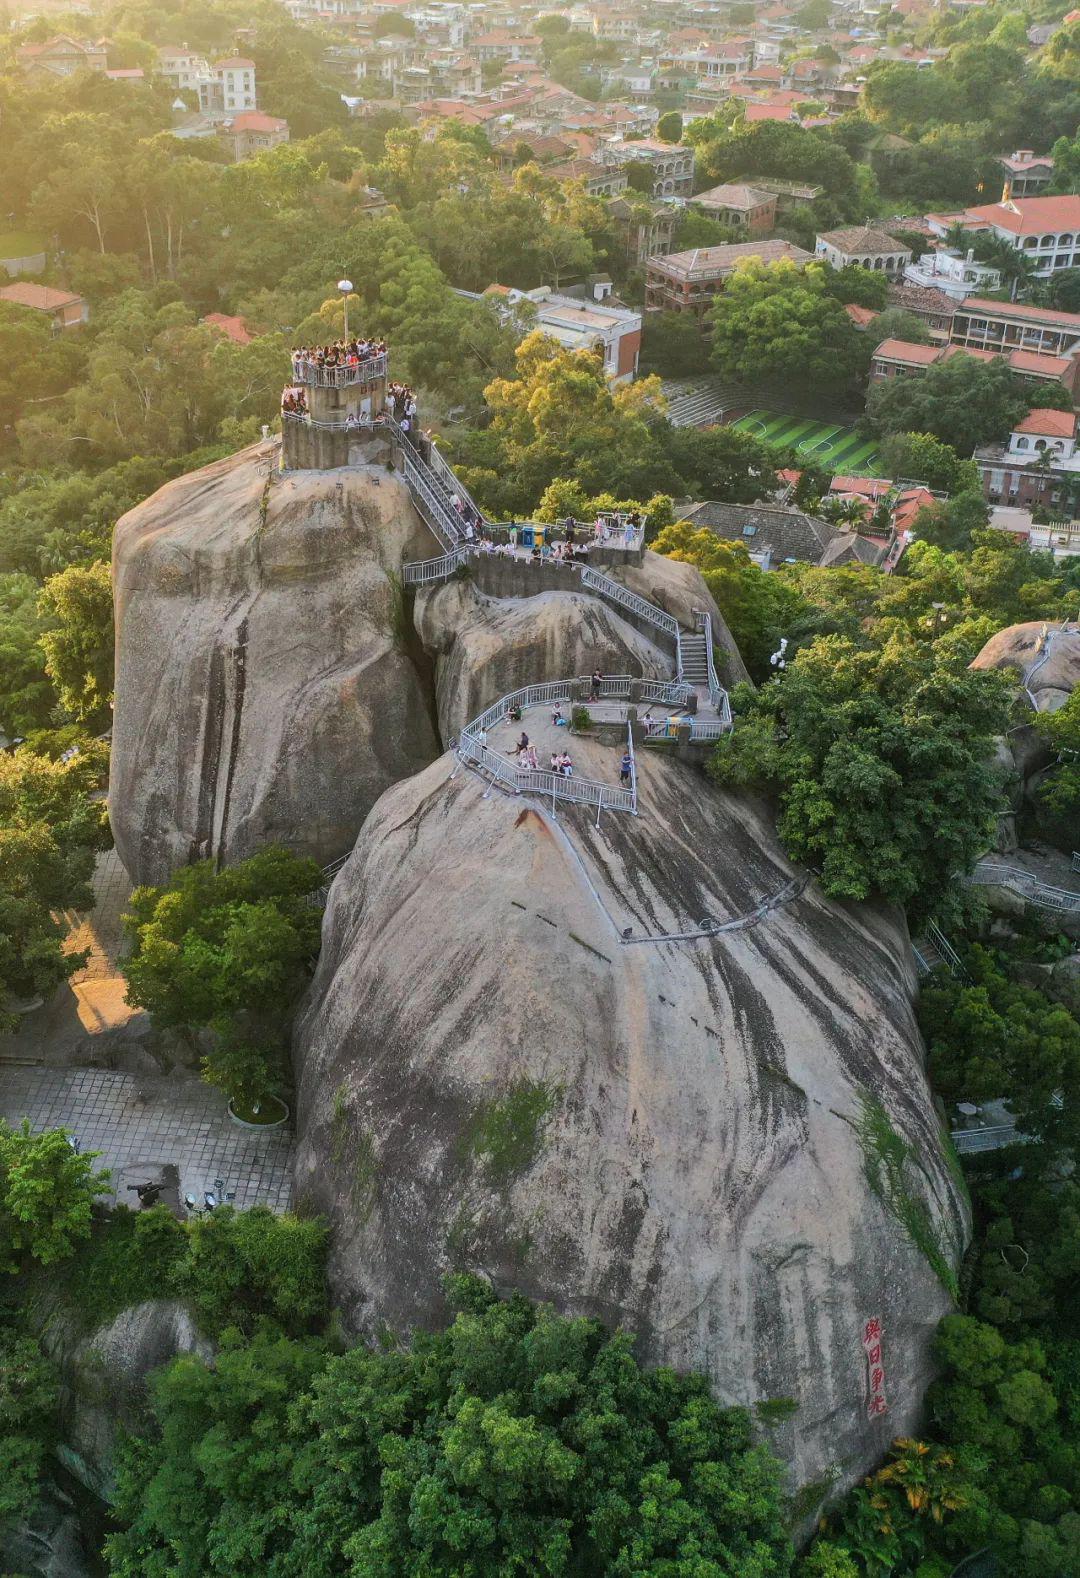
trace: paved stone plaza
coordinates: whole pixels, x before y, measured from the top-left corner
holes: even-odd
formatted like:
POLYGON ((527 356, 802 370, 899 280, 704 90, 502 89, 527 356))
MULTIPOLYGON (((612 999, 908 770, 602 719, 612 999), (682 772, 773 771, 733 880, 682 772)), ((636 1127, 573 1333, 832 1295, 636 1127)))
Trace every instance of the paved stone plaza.
POLYGON ((234 1193, 238 1209, 263 1203, 280 1212, 290 1204, 293 1137, 289 1128, 261 1134, 239 1128, 228 1116, 224 1095, 191 1076, 137 1075, 96 1069, 8 1068, 0 1069, 0 1115, 15 1124, 26 1116, 35 1130, 63 1126, 76 1136, 84 1151, 101 1151, 99 1166, 111 1168, 112 1199, 135 1205, 127 1185, 151 1177, 167 1166, 178 1170, 181 1195, 190 1192, 198 1198, 220 1178, 224 1194, 234 1193))

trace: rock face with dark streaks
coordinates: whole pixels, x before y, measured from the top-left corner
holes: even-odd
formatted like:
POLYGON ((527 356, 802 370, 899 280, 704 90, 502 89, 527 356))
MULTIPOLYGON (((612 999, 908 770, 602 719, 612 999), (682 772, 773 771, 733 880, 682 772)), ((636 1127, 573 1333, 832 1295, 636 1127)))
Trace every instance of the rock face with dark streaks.
MULTIPOLYGON (((929 1343, 966 1239, 965 1207, 944 1155, 912 1011, 916 974, 900 914, 828 902, 783 859, 764 809, 715 789, 699 770, 640 751, 638 817, 565 808, 555 820, 539 803, 494 791, 446 757, 381 797, 331 893, 318 972, 297 1028, 298 1196, 333 1221, 333 1293, 354 1328, 403 1330, 441 1320, 440 1277, 451 1268, 473 1267, 495 1283, 634 1330, 645 1360, 706 1370, 721 1398, 746 1404, 791 1397, 799 1411, 773 1435, 798 1484, 853 1483, 895 1436, 915 1428, 930 1369, 929 1343), (886 1415, 869 1418, 864 1324, 883 1321, 886 1415), (906 1160, 890 1173, 884 1157, 895 1136, 906 1160), (713 936, 679 936, 749 918, 713 936)), ((576 736, 571 743, 577 773, 615 780, 619 752, 576 736)), ((538 711, 525 718, 543 756, 549 743, 538 711)), ((502 725, 490 743, 508 748, 513 726, 502 725)))
POLYGON ((120 519, 114 541, 117 675, 110 814, 120 857, 135 882, 162 882, 175 867, 208 855, 234 861, 272 842, 326 861, 348 850, 370 806, 387 786, 416 771, 439 753, 428 684, 406 649, 410 637, 391 575, 404 561, 432 554, 433 538, 417 517, 404 483, 380 468, 294 473, 269 481, 267 456, 254 447, 172 482, 120 519))

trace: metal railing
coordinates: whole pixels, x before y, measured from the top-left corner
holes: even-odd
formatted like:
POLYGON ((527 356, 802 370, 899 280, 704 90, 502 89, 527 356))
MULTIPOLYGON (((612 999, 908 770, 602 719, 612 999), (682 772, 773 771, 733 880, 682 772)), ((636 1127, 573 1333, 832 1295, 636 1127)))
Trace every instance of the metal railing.
MULTIPOLYGON (((406 435, 402 435, 402 473, 419 512, 449 554, 460 546, 461 525, 454 512, 436 487, 423 460, 408 442, 406 435)), ((396 429, 396 423, 390 423, 391 427, 396 429)))
POLYGON ((486 525, 486 518, 465 486, 457 476, 434 442, 430 446, 430 456, 429 465, 435 479, 451 497, 455 494, 468 506, 473 516, 486 525))
POLYGON ((640 688, 640 699, 644 701, 680 706, 686 705, 692 694, 692 687, 684 681, 654 681, 642 680, 637 682, 640 688))
POLYGON ((415 561, 404 564, 402 572, 402 579, 406 585, 427 585, 447 579, 466 563, 469 555, 469 550, 461 546, 444 555, 421 561, 415 561))
MULTIPOLYGON (((608 537, 595 537, 595 524, 591 527, 588 522, 575 521, 575 545, 580 548, 586 548, 591 545, 634 551, 643 547, 645 526, 637 528, 633 542, 627 542, 620 531, 608 537)), ((509 534, 512 529, 519 531, 526 528, 543 531, 549 535, 554 532, 565 533, 569 519, 563 518, 553 523, 530 520, 513 520, 502 522, 486 522, 485 530, 489 533, 509 534)))
MULTIPOLYGON (((720 733, 732 727, 732 717, 729 698, 726 691, 720 684, 715 667, 711 626, 711 615, 706 611, 697 611, 697 618, 705 638, 709 695, 713 706, 717 712, 720 724, 720 733)), ((711 735, 703 735, 700 737, 714 737, 711 735)))
POLYGON ((514 793, 532 792, 551 798, 553 815, 557 800, 596 807, 598 823, 601 812, 605 809, 637 814, 636 789, 606 784, 576 776, 569 776, 543 769, 522 769, 481 742, 476 734, 464 730, 455 749, 460 760, 477 768, 514 793))
POLYGON ((1022 1133, 1012 1124, 1005 1124, 976 1129, 951 1131, 950 1138, 958 1154, 976 1154, 1000 1149, 1010 1145, 1031 1143, 1033 1138, 1022 1133))
POLYGON ((582 584, 592 589, 602 596, 637 615, 665 632, 670 637, 678 641, 680 631, 677 620, 661 608, 587 565, 583 565, 581 573, 582 584))
POLYGON ((982 863, 963 879, 971 886, 1000 886, 1015 892, 1039 908, 1063 912, 1080 911, 1080 894, 1049 885, 1022 869, 996 863, 982 863))
POLYGON ((293 362, 293 382, 310 387, 345 387, 368 382, 387 375, 388 358, 385 353, 357 363, 333 366, 318 366, 309 362, 293 362))

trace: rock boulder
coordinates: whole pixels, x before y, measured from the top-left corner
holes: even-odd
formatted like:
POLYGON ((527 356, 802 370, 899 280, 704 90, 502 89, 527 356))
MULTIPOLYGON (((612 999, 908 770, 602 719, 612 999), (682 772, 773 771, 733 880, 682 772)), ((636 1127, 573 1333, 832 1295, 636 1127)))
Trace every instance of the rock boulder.
POLYGON ((439 752, 429 682, 415 660, 400 593, 390 578, 405 560, 430 556, 435 547, 402 482, 381 468, 359 466, 334 472, 271 473, 274 456, 255 446, 168 484, 121 519, 115 532, 116 698, 110 812, 117 848, 132 879, 159 884, 177 866, 208 855, 232 861, 274 842, 325 862, 349 849, 370 806, 386 787, 431 761, 439 752))
MULTIPOLYGON (((331 891, 319 969, 297 1027, 298 1198, 333 1222, 333 1294, 354 1328, 404 1330, 442 1319, 441 1275, 467 1265, 495 1282, 634 1330, 645 1360, 707 1371, 720 1397, 745 1404, 790 1397, 799 1411, 774 1436, 799 1485, 851 1484, 897 1435, 915 1428, 930 1371, 929 1344, 966 1238, 965 1205, 943 1153, 912 1009, 916 976, 903 918, 895 911, 827 902, 781 855, 766 808, 718 791, 698 769, 639 752, 640 816, 561 809, 493 790, 447 757, 382 796, 331 891), (888 1414, 869 1418, 864 1323, 881 1317, 888 1414), (706 919, 733 929, 691 938, 706 919)), ((575 771, 614 781, 619 753, 574 736, 575 771)), ((524 722, 545 752, 544 721, 534 712, 524 722)), ((508 750, 514 728, 502 725, 490 743, 508 750)))

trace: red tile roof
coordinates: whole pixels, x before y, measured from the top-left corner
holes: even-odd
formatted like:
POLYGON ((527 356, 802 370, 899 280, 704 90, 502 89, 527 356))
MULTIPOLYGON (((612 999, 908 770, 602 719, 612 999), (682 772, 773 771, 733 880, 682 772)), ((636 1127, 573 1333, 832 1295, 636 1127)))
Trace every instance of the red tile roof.
POLYGON ((965 209, 965 219, 972 219, 1007 230, 1015 235, 1026 236, 1080 229, 1080 195, 1064 195, 1012 199, 1011 203, 1003 203, 965 209))
POLYGON ((744 119, 749 123, 768 121, 790 122, 793 118, 791 109, 786 107, 752 103, 747 105, 744 119))
POLYGON ((942 347, 933 345, 923 345, 896 339, 886 339, 877 346, 874 353, 875 358, 879 357, 922 365, 930 365, 941 356, 942 347))
POLYGON ((1014 317, 1031 320, 1048 326, 1072 328, 1080 339, 1080 315, 1025 304, 1004 302, 971 296, 956 310, 965 314, 1014 317))
POLYGON ((52 312, 70 305, 82 305, 83 298, 79 295, 30 282, 20 282, 0 288, 0 299, 37 310, 52 312))
POLYGON ((1013 429, 1018 433, 1067 438, 1075 436, 1077 420, 1075 412, 1052 409, 1038 408, 1033 410, 1013 429))

